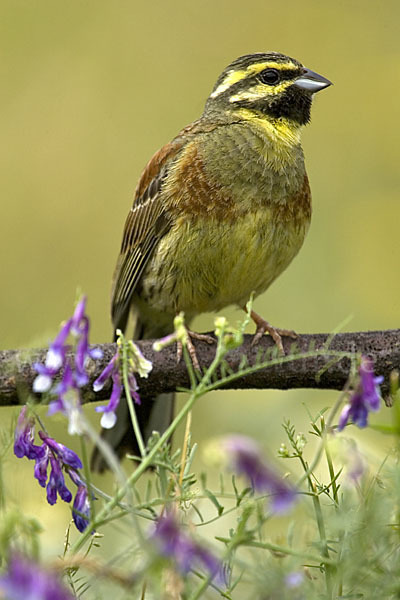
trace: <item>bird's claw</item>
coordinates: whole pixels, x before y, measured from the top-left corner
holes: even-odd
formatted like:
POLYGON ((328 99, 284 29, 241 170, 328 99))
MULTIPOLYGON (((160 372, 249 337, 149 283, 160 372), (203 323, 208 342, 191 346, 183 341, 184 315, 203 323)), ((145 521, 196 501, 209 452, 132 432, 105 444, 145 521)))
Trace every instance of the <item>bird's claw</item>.
POLYGON ((279 354, 285 355, 282 341, 282 337, 289 337, 295 339, 299 336, 292 330, 283 329, 274 327, 265 320, 261 318, 258 314, 251 310, 251 319, 255 322, 256 326, 256 332, 251 343, 252 348, 253 347, 258 344, 264 334, 266 333, 270 334, 274 341, 277 347, 279 354))
MULTIPOLYGON (((194 369, 200 371, 200 366, 195 348, 192 339, 203 341, 209 344, 214 344, 215 340, 212 336, 191 331, 187 329, 187 335, 186 346, 194 369)), ((182 357, 183 351, 183 344, 179 339, 177 342, 177 363, 179 363, 182 357)))

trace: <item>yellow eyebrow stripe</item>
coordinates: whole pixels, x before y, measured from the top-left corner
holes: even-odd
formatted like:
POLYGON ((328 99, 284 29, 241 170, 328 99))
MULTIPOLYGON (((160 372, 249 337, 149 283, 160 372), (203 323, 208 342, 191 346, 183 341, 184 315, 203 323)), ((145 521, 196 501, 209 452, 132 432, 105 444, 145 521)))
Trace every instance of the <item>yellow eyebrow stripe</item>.
POLYGON ((213 93, 212 91, 211 97, 214 98, 227 90, 228 88, 252 74, 256 74, 268 68, 273 68, 279 70, 295 69, 299 66, 291 62, 279 63, 271 61, 262 63, 258 63, 250 65, 244 70, 233 70, 228 73, 223 81, 213 93))

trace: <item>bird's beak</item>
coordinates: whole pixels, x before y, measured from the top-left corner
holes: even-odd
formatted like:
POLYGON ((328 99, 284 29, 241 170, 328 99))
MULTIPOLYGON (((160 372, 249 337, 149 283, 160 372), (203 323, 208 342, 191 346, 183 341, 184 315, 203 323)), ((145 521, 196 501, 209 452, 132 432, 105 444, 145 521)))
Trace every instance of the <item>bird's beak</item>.
POLYGON ((304 69, 303 73, 293 84, 301 89, 302 89, 312 93, 315 93, 333 84, 332 82, 315 72, 309 69, 304 69))

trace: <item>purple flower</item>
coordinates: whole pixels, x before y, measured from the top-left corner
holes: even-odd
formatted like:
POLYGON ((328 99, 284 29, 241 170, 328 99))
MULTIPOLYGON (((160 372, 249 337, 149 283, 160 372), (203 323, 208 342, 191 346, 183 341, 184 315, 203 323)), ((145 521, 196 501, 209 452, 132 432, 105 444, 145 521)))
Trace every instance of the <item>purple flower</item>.
POLYGON ((86 314, 85 316, 87 297, 83 296, 77 304, 71 322, 72 333, 77 336, 79 335, 83 327, 82 323, 86 318, 86 314))
POLYGON ((90 513, 90 503, 88 497, 88 491, 86 485, 80 485, 78 489, 74 500, 72 513, 74 522, 78 530, 82 532, 86 529, 89 523, 90 513))
POLYGON ((118 367, 118 361, 119 355, 118 350, 117 352, 108 363, 99 376, 93 383, 93 389, 95 392, 99 391, 103 389, 104 385, 108 378, 112 376, 112 375, 118 367))
POLYGON ((73 371, 70 365, 66 364, 64 369, 63 376, 61 380, 55 387, 53 391, 56 396, 56 400, 51 401, 49 404, 48 414, 51 416, 57 412, 61 412, 66 413, 68 404, 66 396, 73 389, 75 389, 79 395, 78 387, 76 385, 75 379, 73 375, 73 371))
POLYGON ((42 458, 36 460, 34 470, 34 476, 42 487, 46 487, 48 466, 50 457, 50 452, 49 448, 43 445, 44 449, 44 453, 42 458))
MULTIPOLYGON (((90 512, 90 506, 87 500, 87 490, 86 485, 79 474, 78 469, 82 468, 82 463, 77 454, 67 447, 47 435, 43 431, 39 431, 39 436, 43 442, 41 446, 33 445, 34 433, 34 419, 26 417, 27 407, 23 407, 18 419, 15 437, 14 453, 20 458, 24 456, 35 461, 34 476, 42 487, 46 487, 47 500, 52 506, 56 503, 58 494, 63 501, 69 503, 72 499, 72 495, 65 483, 63 470, 67 472, 71 479, 78 489, 74 502, 73 510, 77 510, 88 517, 90 512), (48 478, 48 467, 50 463, 50 474, 48 478)), ((80 532, 87 527, 88 521, 84 517, 73 512, 74 520, 80 532)))
POLYGON ((38 374, 33 383, 33 390, 38 393, 48 391, 57 398, 49 403, 49 415, 59 411, 64 413, 69 418, 69 433, 82 433, 82 428, 80 424, 80 388, 87 384, 89 380, 89 376, 86 370, 89 358, 96 360, 102 357, 102 351, 98 348, 89 348, 89 319, 85 313, 86 309, 86 297, 83 297, 78 303, 72 317, 63 324, 55 340, 50 344, 44 364, 35 363, 34 368, 38 374), (75 359, 73 361, 68 355, 69 348, 67 341, 69 336, 75 337, 76 341, 75 359), (60 383, 54 385, 55 377, 59 375, 62 370, 63 374, 60 383))
POLYGON ((373 364, 372 360, 366 357, 362 357, 359 369, 359 382, 357 387, 350 397, 348 402, 343 409, 339 419, 338 430, 342 431, 350 419, 360 428, 366 427, 368 423, 368 416, 369 412, 375 412, 379 410, 380 406, 380 396, 379 385, 383 380, 382 376, 374 377, 373 364))
POLYGON ((48 447, 52 449, 59 457, 63 463, 75 469, 83 468, 82 462, 76 453, 62 444, 55 441, 54 439, 47 436, 41 430, 38 435, 45 443, 48 447))
POLYGON ((49 347, 46 358, 45 362, 45 366, 49 369, 51 373, 57 372, 63 365, 64 363, 67 350, 66 341, 71 331, 72 319, 70 319, 64 323, 54 341, 49 347))
MULTIPOLYGON (((108 429, 113 428, 117 420, 116 411, 120 401, 123 389, 120 372, 120 360, 119 349, 115 354, 98 377, 93 384, 93 388, 96 393, 104 387, 106 381, 111 377, 113 385, 111 395, 108 404, 104 406, 97 406, 95 410, 103 413, 101 424, 103 428, 108 429)), ((131 371, 128 375, 129 388, 131 396, 135 403, 141 405, 141 400, 138 391, 138 385, 135 377, 131 371)), ((138 349, 138 359, 138 365, 141 359, 151 365, 151 363, 145 359, 138 349)))
POLYGON ((152 537, 162 555, 172 560, 184 575, 199 564, 203 565, 211 577, 213 577, 220 572, 221 568, 220 562, 206 549, 193 540, 188 534, 181 529, 174 515, 170 512, 158 519, 155 531, 152 537))
POLYGON ((69 469, 68 472, 69 477, 70 477, 74 484, 78 487, 84 485, 86 485, 82 479, 81 478, 78 471, 76 471, 73 469, 69 469))
POLYGON ((120 374, 118 365, 116 360, 115 365, 116 365, 112 373, 112 379, 113 385, 111 395, 108 404, 104 406, 99 406, 94 409, 98 412, 103 412, 103 416, 101 420, 101 424, 103 428, 110 429, 115 425, 117 418, 116 414, 116 410, 119 404, 122 392, 122 387, 120 374))
POLYGON ((8 565, 8 570, 5 574, 0 576, 0 595, 10 600, 73 600, 74 596, 64 587, 58 576, 50 571, 44 569, 36 563, 20 555, 14 554, 10 559, 8 565))
POLYGON ((57 373, 57 370, 53 370, 40 363, 34 363, 33 367, 38 374, 33 382, 33 391, 37 393, 42 393, 50 390, 52 384, 52 380, 53 376, 57 373))
POLYGON ((84 422, 82 418, 81 404, 79 387, 77 381, 76 375, 68 363, 64 370, 63 376, 59 384, 55 385, 54 392, 57 396, 56 400, 52 401, 49 405, 48 414, 51 415, 57 412, 61 412, 68 417, 68 431, 70 435, 77 434, 82 434, 84 431, 84 422))
POLYGON ((285 583, 288 588, 294 588, 298 587, 303 583, 304 579, 304 575, 303 573, 298 571, 294 571, 286 575, 285 579, 285 583))
POLYGON ((79 370, 83 371, 88 357, 92 358, 94 360, 101 359, 103 355, 101 348, 89 348, 89 334, 90 324, 89 317, 85 314, 87 297, 85 295, 78 303, 72 318, 71 332, 78 340, 76 358, 76 365, 79 370))
POLYGON ((88 340, 89 330, 89 319, 86 317, 82 317, 82 323, 81 327, 76 348, 75 363, 76 381, 78 386, 81 387, 87 384, 89 380, 89 378, 85 370, 87 359, 89 355, 89 344, 88 340))
POLYGON ((29 419, 26 415, 27 411, 27 406, 24 406, 19 415, 15 432, 14 448, 14 452, 17 457, 21 458, 25 456, 30 459, 41 459, 44 453, 44 449, 40 446, 38 446, 33 443, 34 439, 34 420, 31 416, 29 419))
POLYGON ((271 496, 272 510, 279 513, 287 511, 295 501, 296 495, 296 490, 280 477, 270 466, 266 464, 262 455, 261 450, 255 442, 246 436, 237 435, 233 435, 223 440, 223 447, 228 451, 233 469, 240 475, 245 475, 249 480, 254 491, 261 493, 268 492, 271 496))
POLYGON ((130 391, 132 398, 137 405, 141 405, 141 401, 140 397, 138 393, 139 387, 137 383, 136 379, 132 372, 128 374, 128 379, 130 391))
POLYGON ((49 455, 51 468, 50 475, 47 485, 47 497, 48 503, 52 505, 56 503, 57 497, 57 491, 61 498, 61 499, 68 503, 72 500, 72 495, 66 486, 64 478, 59 461, 50 453, 49 455))

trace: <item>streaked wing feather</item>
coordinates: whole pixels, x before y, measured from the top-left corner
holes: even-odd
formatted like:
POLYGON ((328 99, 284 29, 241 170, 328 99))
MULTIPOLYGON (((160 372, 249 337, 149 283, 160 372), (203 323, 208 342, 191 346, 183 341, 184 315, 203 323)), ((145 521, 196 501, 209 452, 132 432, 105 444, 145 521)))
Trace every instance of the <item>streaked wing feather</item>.
POLYGON ((112 296, 112 317, 114 328, 124 329, 133 293, 153 252, 162 236, 167 232, 170 226, 170 222, 164 208, 160 193, 162 183, 167 174, 168 166, 182 146, 184 142, 171 144, 160 150, 147 165, 138 184, 133 205, 126 219, 121 249, 114 276, 112 296))
POLYGON ((205 123, 199 120, 184 128, 181 132, 173 141, 162 148, 154 155, 145 168, 136 189, 133 206, 126 220, 120 254, 114 276, 112 296, 112 317, 114 328, 124 329, 126 322, 133 293, 153 252, 162 236, 169 230, 171 223, 169 218, 165 211, 160 193, 163 181, 167 174, 169 166, 173 163, 182 148, 196 133, 212 131, 217 125, 213 123, 205 123))
POLYGON ((116 270, 112 301, 112 317, 115 328, 121 328, 130 304, 133 293, 146 265, 161 237, 165 234, 169 227, 169 221, 163 217, 164 213, 158 194, 145 203, 134 207, 128 216, 123 243, 124 250, 120 255, 116 270), (158 225, 160 219, 165 221, 164 228, 158 225))

